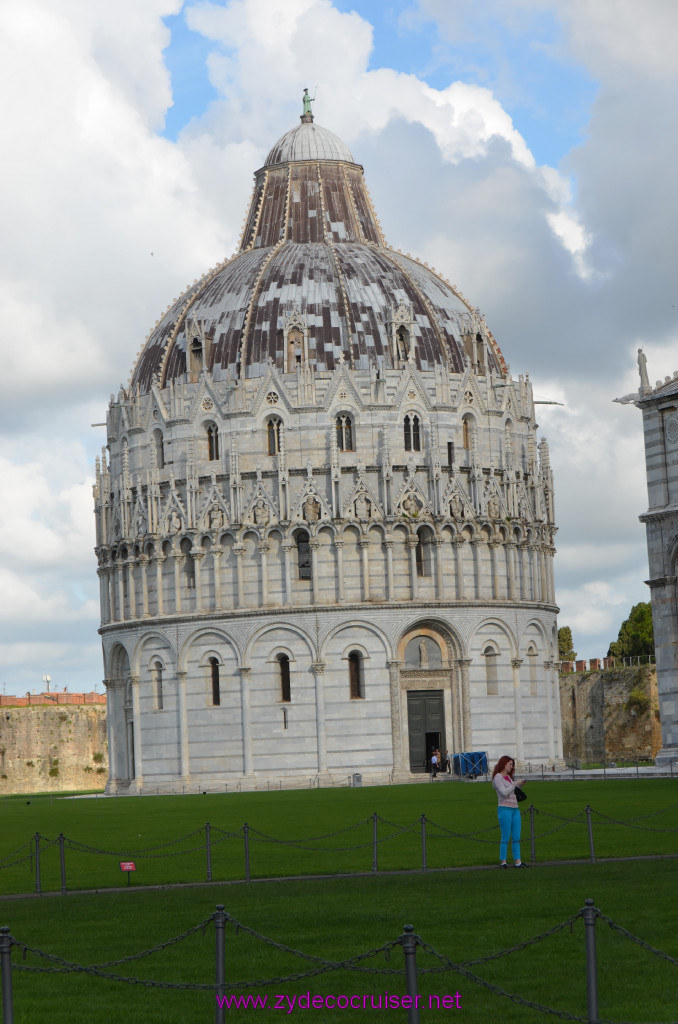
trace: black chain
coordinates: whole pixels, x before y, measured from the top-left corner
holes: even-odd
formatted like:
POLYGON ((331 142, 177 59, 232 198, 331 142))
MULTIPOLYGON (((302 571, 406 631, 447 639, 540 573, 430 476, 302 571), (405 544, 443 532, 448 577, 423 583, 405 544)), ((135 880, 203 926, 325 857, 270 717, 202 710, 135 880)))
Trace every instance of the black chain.
POLYGON ((678 966, 678 960, 665 952, 654 947, 648 943, 634 935, 626 929, 616 923, 605 915, 599 912, 597 916, 603 921, 605 921, 611 929, 620 933, 628 939, 661 959, 666 960, 676 966, 678 966))
POLYGON ((655 828, 633 824, 634 819, 629 819, 625 821, 612 818, 597 811, 592 811, 597 817, 613 824, 624 826, 637 830, 658 833, 665 833, 678 832, 678 827, 668 828, 655 828))

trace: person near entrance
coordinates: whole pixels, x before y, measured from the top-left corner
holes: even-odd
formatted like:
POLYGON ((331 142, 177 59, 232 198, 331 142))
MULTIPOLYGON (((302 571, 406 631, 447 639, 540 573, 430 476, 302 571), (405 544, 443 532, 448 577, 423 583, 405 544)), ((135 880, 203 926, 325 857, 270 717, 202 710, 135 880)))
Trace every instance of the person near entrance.
POLYGON ((524 868, 520 853, 521 818, 515 791, 516 787, 524 784, 525 780, 515 780, 514 776, 515 768, 515 761, 506 754, 499 759, 493 770, 492 777, 492 783, 498 798, 498 817, 501 835, 500 846, 500 867, 505 870, 508 866, 506 862, 509 838, 511 839, 514 868, 524 868))
POLYGON ((435 748, 432 752, 430 761, 431 763, 431 771, 433 778, 437 777, 437 775, 439 768, 439 753, 435 748))

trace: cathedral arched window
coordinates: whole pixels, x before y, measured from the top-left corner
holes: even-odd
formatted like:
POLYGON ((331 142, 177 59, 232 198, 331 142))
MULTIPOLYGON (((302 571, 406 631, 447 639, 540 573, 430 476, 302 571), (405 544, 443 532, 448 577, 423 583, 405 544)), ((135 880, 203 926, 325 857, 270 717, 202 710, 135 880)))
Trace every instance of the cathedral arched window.
POLYGON ((195 337, 190 341, 189 352, 189 357, 190 377, 191 381, 196 382, 203 367, 203 346, 200 338, 195 337))
POLYGON ((463 447, 466 451, 470 451, 472 447, 472 434, 474 423, 473 418, 467 415, 463 417, 462 421, 463 447))
POLYGON ((206 432, 207 436, 208 457, 209 461, 215 461, 219 459, 219 438, 218 429, 216 425, 212 423, 207 426, 206 432))
POLYGON ((298 327, 291 327, 287 333, 287 372, 293 372, 297 366, 301 365, 303 360, 303 343, 304 339, 302 330, 298 327))
POLYGON ((192 552, 192 545, 189 539, 184 539, 181 543, 180 548, 183 555, 183 566, 184 582, 187 589, 195 589, 195 564, 192 552))
POLYGON ((527 650, 527 662, 530 696, 537 696, 538 692, 537 677, 537 651, 535 646, 532 643, 527 650))
POLYGON ((364 661, 363 656, 359 651, 353 650, 348 655, 349 681, 350 699, 364 699, 364 661))
POLYGON ((210 674, 212 693, 212 702, 213 706, 219 706, 221 702, 220 697, 220 668, 218 660, 214 657, 210 657, 208 663, 210 667, 210 674))
POLYGON ((152 667, 153 697, 155 710, 163 710, 163 669, 161 661, 155 661, 152 667))
POLYGON ((483 652, 485 663, 486 689, 487 695, 498 695, 498 670, 497 666, 498 652, 494 647, 488 645, 483 652))
POLYGON ((397 356, 400 361, 408 361, 410 350, 410 335, 408 330, 403 324, 396 329, 396 348, 397 356))
POLYGON ((477 333, 475 341, 475 362, 477 370, 480 374, 485 374, 485 346, 481 335, 477 333))
POLYGON ((415 558, 417 571, 417 575, 421 577, 430 577, 432 574, 432 538, 430 530, 423 528, 417 532, 417 544, 415 550, 415 558))
POLYGON ((267 429, 268 455, 277 455, 280 451, 280 434, 282 422, 280 418, 276 417, 270 417, 267 421, 267 429))
POLYGON ((351 417, 347 414, 341 414, 336 417, 335 424, 337 443, 338 450, 346 451, 350 451, 354 450, 353 437, 353 426, 351 417))
POLYGON ((406 415, 404 419, 404 446, 406 451, 421 451, 421 442, 420 423, 419 416, 414 415, 406 415))
POLYGON ((304 530, 297 530, 294 536, 297 549, 298 580, 311 580, 312 576, 312 570, 310 540, 308 532, 304 530))
POLYGON ((159 429, 154 430, 152 436, 154 453, 155 467, 157 469, 163 469, 165 465, 164 448, 164 440, 162 431, 159 429))
POLYGON ((286 703, 291 701, 290 670, 290 664, 289 657, 285 654, 278 654, 276 657, 279 667, 280 700, 286 703))

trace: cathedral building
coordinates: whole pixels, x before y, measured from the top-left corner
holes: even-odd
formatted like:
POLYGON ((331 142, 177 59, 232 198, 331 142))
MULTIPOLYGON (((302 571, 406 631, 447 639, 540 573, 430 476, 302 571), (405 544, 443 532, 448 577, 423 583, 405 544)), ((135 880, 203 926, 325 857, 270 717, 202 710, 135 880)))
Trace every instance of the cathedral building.
POLYGON ((95 498, 110 766, 108 792, 127 793, 278 786, 344 784, 356 772, 373 781, 404 780, 423 769, 433 747, 455 753, 483 750, 493 759, 508 751, 520 761, 551 763, 561 758, 554 581, 554 496, 547 442, 538 438, 530 378, 514 379, 481 313, 432 268, 386 243, 359 166, 343 141, 315 123, 307 101, 301 123, 280 137, 257 173, 238 253, 197 279, 162 315, 137 357, 129 384, 110 402, 107 445, 97 466, 95 498))
POLYGON ((662 747, 655 760, 658 765, 678 762, 678 609, 676 595, 678 560, 678 370, 673 376, 657 381, 654 388, 650 385, 645 354, 638 349, 640 387, 638 392, 619 400, 624 403, 631 401, 642 411, 645 449, 649 508, 640 518, 646 527, 649 567, 649 581, 654 633, 659 705, 662 733, 662 747))

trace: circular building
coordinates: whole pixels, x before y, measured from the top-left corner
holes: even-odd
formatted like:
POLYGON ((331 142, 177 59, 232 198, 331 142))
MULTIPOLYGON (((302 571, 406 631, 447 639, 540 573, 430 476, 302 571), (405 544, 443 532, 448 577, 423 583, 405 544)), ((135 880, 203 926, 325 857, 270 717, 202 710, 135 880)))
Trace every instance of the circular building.
POLYGON ((110 765, 108 792, 164 791, 345 783, 355 773, 381 782, 423 771, 432 751, 514 753, 520 761, 553 762, 562 756, 557 675, 557 640, 552 563, 554 552, 553 486, 546 440, 538 444, 530 379, 514 380, 480 312, 430 267, 386 245, 358 164, 344 143, 305 112, 299 125, 280 138, 257 173, 238 253, 197 280, 160 318, 138 356, 129 385, 109 405, 107 446, 97 467, 95 497, 110 765))

